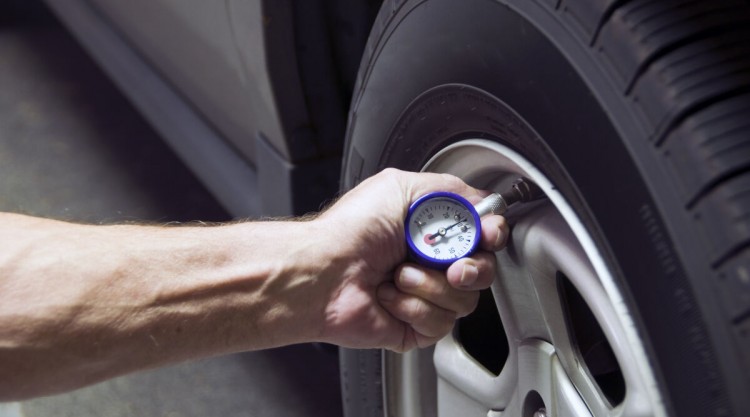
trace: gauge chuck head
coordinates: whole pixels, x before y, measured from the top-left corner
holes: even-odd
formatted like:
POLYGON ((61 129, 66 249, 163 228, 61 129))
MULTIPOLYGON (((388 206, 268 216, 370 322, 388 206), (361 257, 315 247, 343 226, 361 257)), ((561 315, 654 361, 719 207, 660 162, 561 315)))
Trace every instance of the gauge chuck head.
POLYGON ((525 178, 518 178, 511 186, 508 190, 502 193, 494 193, 484 199, 479 203, 475 207, 480 217, 490 213, 498 215, 505 213, 510 205, 520 202, 524 203, 536 200, 545 197, 544 193, 536 184, 525 178))

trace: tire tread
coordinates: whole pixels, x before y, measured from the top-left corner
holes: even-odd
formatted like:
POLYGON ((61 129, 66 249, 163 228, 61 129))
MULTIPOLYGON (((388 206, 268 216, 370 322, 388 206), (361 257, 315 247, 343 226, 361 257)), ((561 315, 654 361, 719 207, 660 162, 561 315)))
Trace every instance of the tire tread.
POLYGON ((687 212, 694 215, 696 227, 709 243, 712 266, 716 268, 742 254, 750 235, 750 229, 746 223, 750 200, 729 197, 739 188, 745 189, 750 173, 750 123, 747 116, 750 108, 750 4, 742 0, 672 0, 655 2, 647 0, 611 1, 601 18, 592 46, 609 71, 612 80, 632 104, 657 152, 661 152, 687 212), (723 215, 728 211, 738 214, 734 216, 723 215))

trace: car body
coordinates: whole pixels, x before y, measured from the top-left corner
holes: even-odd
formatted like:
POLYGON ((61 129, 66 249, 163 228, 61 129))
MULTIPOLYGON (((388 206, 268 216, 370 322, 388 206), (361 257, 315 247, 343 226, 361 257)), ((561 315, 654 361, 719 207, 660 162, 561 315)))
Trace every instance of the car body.
POLYGON ((113 0, 49 0, 48 4, 157 130, 234 216, 245 217, 293 215, 315 210, 338 191, 338 181, 348 103, 361 56, 378 3, 370 1, 328 2, 322 7, 315 2, 233 0, 218 2, 155 0, 148 2, 124 2, 113 0))

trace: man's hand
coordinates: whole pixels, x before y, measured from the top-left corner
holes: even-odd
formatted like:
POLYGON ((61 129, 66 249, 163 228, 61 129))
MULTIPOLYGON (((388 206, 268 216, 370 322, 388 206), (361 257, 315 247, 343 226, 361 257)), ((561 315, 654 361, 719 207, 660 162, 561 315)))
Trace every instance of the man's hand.
POLYGON ((494 278, 495 259, 491 252, 503 249, 509 232, 507 224, 502 216, 488 216, 482 220, 481 252, 456 262, 445 271, 432 270, 412 263, 405 263, 404 219, 410 204, 424 194, 435 191, 450 191, 461 195, 476 204, 484 195, 455 177, 445 174, 411 173, 388 169, 357 186, 316 220, 318 227, 326 231, 324 243, 329 248, 336 267, 341 268, 340 276, 330 277, 331 297, 325 309, 325 320, 322 340, 347 347, 364 348, 381 347, 400 352, 433 344, 450 331, 456 319, 472 312, 477 304, 480 290, 488 288, 494 278))
MULTIPOLYGON (((488 251, 458 261, 443 273, 407 263, 403 221, 410 203, 423 194, 439 190, 451 191, 478 202, 481 193, 452 176, 386 170, 361 184, 315 220, 303 222, 246 222, 215 227, 87 226, 0 212, 0 347, 0 401, 25 398, 68 390, 130 372, 213 355, 321 340, 348 347, 371 348, 381 347, 401 351, 432 344, 449 332, 456 318, 470 313, 477 304, 478 290, 489 287, 494 274, 494 258, 488 251)), ((483 218, 481 247, 486 251, 501 249, 508 235, 508 227, 500 216, 483 218)))

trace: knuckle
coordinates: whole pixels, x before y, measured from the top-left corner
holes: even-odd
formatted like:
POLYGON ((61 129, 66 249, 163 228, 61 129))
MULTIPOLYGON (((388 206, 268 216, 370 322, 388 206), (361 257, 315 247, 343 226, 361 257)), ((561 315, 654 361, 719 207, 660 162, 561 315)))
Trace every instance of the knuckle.
POLYGON ((419 268, 409 265, 403 265, 397 272, 397 276, 396 283, 399 288, 406 292, 417 290, 424 286, 429 280, 429 274, 419 268))
POLYGON ((442 320, 437 324, 436 329, 435 337, 441 338, 450 333, 454 326, 456 317, 452 316, 453 315, 446 314, 442 320))
POLYGON ((408 307, 408 314, 413 324, 414 323, 425 323, 430 319, 431 313, 429 306, 423 301, 417 298, 413 298, 415 299, 410 300, 408 307))
POLYGON ((441 181, 445 183, 448 186, 452 188, 460 188, 464 186, 464 182, 459 178, 451 174, 443 173, 442 173, 438 175, 442 176, 441 177, 441 181))
POLYGON ((498 221, 498 236, 495 245, 496 249, 501 249, 505 247, 507 243, 510 236, 509 226, 505 217, 501 217, 498 221))
POLYGON ((400 177, 402 173, 403 172, 395 168, 389 167, 388 167, 379 172, 379 176, 381 176, 384 178, 392 179, 396 179, 400 177))
POLYGON ((463 317, 467 316, 473 312, 477 308, 479 301, 479 292, 472 292, 467 294, 466 298, 457 312, 459 317, 463 317))
POLYGON ((509 229, 509 225, 507 219, 503 216, 499 216, 498 222, 498 226, 501 231, 507 232, 509 229))
POLYGON ((442 300, 451 297, 455 293, 454 289, 447 278, 443 274, 439 277, 431 280, 425 285, 426 289, 432 293, 432 297, 436 300, 442 300))
POLYGON ((490 254, 486 254, 483 258, 481 264, 479 268, 479 277, 477 280, 477 284, 480 289, 484 289, 489 288, 492 284, 495 278, 496 272, 496 265, 497 261, 495 257, 490 254))

